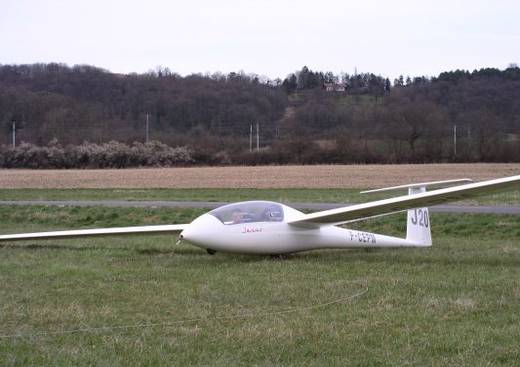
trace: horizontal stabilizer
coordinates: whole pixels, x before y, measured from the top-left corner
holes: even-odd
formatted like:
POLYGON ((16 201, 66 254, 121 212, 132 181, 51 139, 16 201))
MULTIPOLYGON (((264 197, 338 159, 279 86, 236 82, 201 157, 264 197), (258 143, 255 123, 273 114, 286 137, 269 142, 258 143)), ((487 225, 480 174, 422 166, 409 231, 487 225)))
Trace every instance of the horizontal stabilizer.
POLYGON ((54 239, 67 238, 90 237, 118 235, 158 234, 163 233, 173 233, 180 232, 189 225, 187 224, 176 224, 174 225, 155 225, 145 226, 123 227, 93 229, 69 230, 45 232, 27 233, 14 234, 0 235, 0 241, 16 241, 36 239, 54 239))
POLYGON ((396 186, 377 189, 363 191, 359 192, 363 194, 368 193, 374 193, 381 192, 394 191, 404 189, 426 187, 424 188, 441 187, 449 186, 454 184, 465 183, 473 182, 473 180, 466 178, 461 179, 455 179, 451 180, 437 181, 421 183, 409 184, 396 186))

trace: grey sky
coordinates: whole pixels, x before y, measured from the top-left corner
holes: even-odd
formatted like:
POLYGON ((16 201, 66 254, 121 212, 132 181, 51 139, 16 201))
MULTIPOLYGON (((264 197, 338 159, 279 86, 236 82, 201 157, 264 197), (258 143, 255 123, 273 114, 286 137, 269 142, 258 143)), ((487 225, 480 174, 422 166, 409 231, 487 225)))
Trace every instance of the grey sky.
POLYGON ((520 4, 519 0, 423 1, 402 0, 386 1, 363 0, 353 1, 265 0, 261 1, 235 0, 146 1, 118 0, 65 1, 61 0, 0 0, 0 64, 61 61, 68 64, 91 64, 117 72, 143 72, 161 65, 183 75, 196 72, 226 72, 242 70, 272 77, 283 77, 305 65, 317 70, 339 72, 369 71, 393 78, 399 75, 435 75, 445 70, 491 67, 505 68, 509 63, 520 62, 520 4))

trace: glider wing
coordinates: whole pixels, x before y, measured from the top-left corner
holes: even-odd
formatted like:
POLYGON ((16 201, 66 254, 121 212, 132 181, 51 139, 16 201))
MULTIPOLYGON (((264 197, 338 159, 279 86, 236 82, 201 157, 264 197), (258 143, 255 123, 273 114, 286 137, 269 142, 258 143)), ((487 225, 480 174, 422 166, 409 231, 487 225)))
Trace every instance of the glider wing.
POLYGON ((36 239, 53 239, 66 238, 89 237, 117 235, 131 235, 146 234, 175 233, 180 232, 186 228, 189 224, 175 224, 173 225, 154 225, 144 226, 122 227, 91 229, 69 230, 46 232, 28 233, 14 234, 0 235, 0 241, 16 241, 36 239))
POLYGON ((361 220, 372 217, 394 213, 416 208, 440 204, 445 202, 461 200, 474 196, 492 193, 498 191, 520 188, 520 176, 515 176, 468 184, 409 195, 402 196, 334 209, 317 212, 305 215, 288 223, 292 225, 307 227, 309 226, 332 225, 336 225, 361 220))

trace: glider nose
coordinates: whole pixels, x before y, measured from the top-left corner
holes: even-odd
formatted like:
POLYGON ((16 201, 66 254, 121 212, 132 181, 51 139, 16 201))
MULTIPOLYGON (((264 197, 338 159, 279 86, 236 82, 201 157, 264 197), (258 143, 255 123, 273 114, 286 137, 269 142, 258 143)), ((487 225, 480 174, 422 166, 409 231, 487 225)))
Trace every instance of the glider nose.
POLYGON ((179 238, 181 240, 185 240, 190 241, 190 234, 189 227, 185 229, 180 233, 179 238))
POLYGON ((200 228, 198 228, 192 224, 187 228, 181 232, 180 237, 182 240, 186 240, 192 244, 202 247, 206 244, 208 237, 204 234, 205 233, 200 231, 200 228))
POLYGON ((215 225, 219 223, 217 219, 211 215, 207 214, 203 214, 203 215, 197 218, 186 228, 179 234, 181 238, 194 244, 201 245, 204 247, 204 245, 211 244, 211 240, 215 238, 215 225))

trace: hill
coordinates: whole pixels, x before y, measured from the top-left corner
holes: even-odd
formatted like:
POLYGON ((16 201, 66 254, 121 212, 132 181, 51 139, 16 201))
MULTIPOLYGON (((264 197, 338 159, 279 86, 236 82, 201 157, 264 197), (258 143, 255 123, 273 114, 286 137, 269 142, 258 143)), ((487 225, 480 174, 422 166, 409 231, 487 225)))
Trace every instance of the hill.
MULTIPOLYGON (((392 83, 386 78, 370 73, 335 75, 329 72, 314 72, 306 67, 282 80, 271 80, 241 73, 180 76, 163 67, 149 73, 123 75, 87 65, 52 64, 0 65, 0 141, 3 166, 26 166, 28 150, 50 162, 48 151, 26 145, 20 152, 7 147, 11 142, 12 122, 16 120, 17 140, 40 146, 52 143, 54 155, 61 154, 63 163, 37 163, 33 165, 55 167, 82 166, 74 160, 78 152, 67 148, 87 141, 96 144, 82 151, 114 151, 126 144, 125 152, 136 150, 129 144, 146 139, 148 121, 149 140, 157 140, 170 146, 184 147, 191 155, 181 163, 200 164, 330 163, 382 163, 472 161, 519 161, 520 156, 520 68, 514 65, 504 70, 490 69, 445 72, 434 78, 418 77, 399 77, 392 83), (326 83, 333 85, 340 83, 347 88, 345 92, 326 91, 323 87, 326 83), (250 146, 256 147, 256 127, 258 123, 259 151, 250 152, 250 146), (114 140, 124 144, 107 143, 114 140)), ((122 166, 146 164, 146 159, 124 158, 122 166)), ((87 167, 97 159, 85 159, 87 167)))

